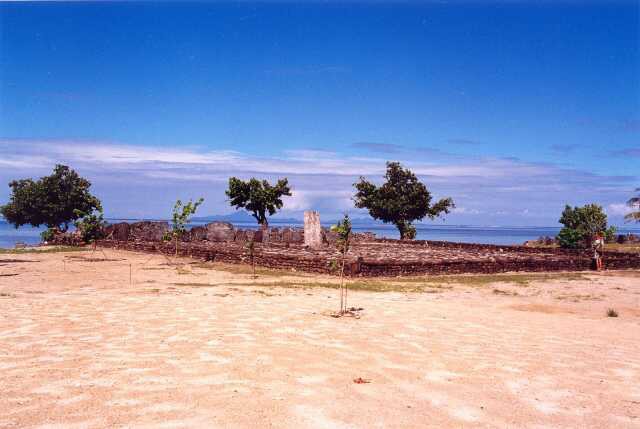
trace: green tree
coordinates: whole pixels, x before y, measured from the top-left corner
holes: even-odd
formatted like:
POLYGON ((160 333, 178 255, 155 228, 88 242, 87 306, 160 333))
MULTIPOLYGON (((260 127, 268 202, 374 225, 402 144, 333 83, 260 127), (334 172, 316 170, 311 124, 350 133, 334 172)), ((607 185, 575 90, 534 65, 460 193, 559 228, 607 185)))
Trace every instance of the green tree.
POLYGON ((178 257, 179 241, 186 231, 186 226, 189 222, 191 217, 196 211, 198 207, 204 202, 204 198, 200 198, 194 202, 191 200, 184 205, 179 198, 176 202, 173 209, 172 220, 172 227, 169 238, 174 240, 175 244, 175 256, 178 257))
POLYGON ((634 189, 639 194, 636 196, 631 198, 627 201, 627 205, 633 210, 636 209, 624 217, 628 221, 633 221, 640 222, 640 188, 634 189))
POLYGON ((448 213, 456 206, 451 198, 444 198, 431 206, 432 196, 426 186, 418 180, 415 174, 409 170, 404 168, 397 162, 387 162, 387 171, 385 177, 386 181, 382 186, 378 187, 361 177, 359 182, 354 184, 357 191, 354 198, 356 208, 367 208, 371 216, 384 222, 394 224, 398 229, 401 239, 415 239, 416 231, 411 222, 428 217, 432 219, 448 213))
POLYGON ((349 250, 352 231, 352 224, 348 215, 346 213, 341 221, 331 227, 331 231, 337 233, 336 246, 341 255, 340 289, 340 309, 339 314, 344 314, 347 310, 347 285, 344 284, 344 271, 346 255, 349 250))
POLYGON ((95 248, 96 241, 105 237, 105 228, 107 224, 104 218, 103 210, 100 208, 91 213, 85 213, 77 209, 77 214, 80 219, 75 221, 75 225, 85 243, 93 243, 95 248))
POLYGON ((269 184, 266 180, 260 180, 253 178, 246 182, 232 176, 229 180, 229 188, 225 193, 230 199, 230 204, 238 209, 243 208, 250 212, 260 225, 264 228, 268 227, 267 212, 270 217, 283 207, 282 196, 292 196, 288 183, 288 179, 281 179, 274 185, 269 184))
POLYGON ((9 203, 0 207, 0 212, 6 220, 17 228, 23 225, 31 225, 35 227, 45 225, 50 229, 55 228, 64 232, 68 229, 69 224, 79 218, 81 213, 90 213, 96 210, 101 210, 101 205, 99 200, 88 191, 91 186, 89 181, 79 176, 73 169, 63 165, 56 165, 51 175, 43 177, 38 180, 29 179, 15 180, 9 183, 12 190, 9 203))
POLYGON ((558 241, 561 247, 568 248, 581 248, 590 247, 593 239, 597 233, 603 233, 606 239, 610 240, 615 234, 615 227, 607 227, 607 217, 602 207, 596 204, 591 204, 581 207, 573 207, 566 205, 558 222, 564 225, 558 235, 558 241))

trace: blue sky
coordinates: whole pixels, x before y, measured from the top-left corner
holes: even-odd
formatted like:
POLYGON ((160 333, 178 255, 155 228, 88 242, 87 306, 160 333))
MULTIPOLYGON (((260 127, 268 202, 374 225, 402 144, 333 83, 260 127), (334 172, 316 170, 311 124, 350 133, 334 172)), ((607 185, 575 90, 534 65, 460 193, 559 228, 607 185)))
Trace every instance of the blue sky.
MULTIPOLYGON (((205 196, 204 214, 231 212, 223 194, 228 176, 289 177, 295 195, 287 200, 283 216, 299 216, 303 209, 316 208, 329 218, 347 210, 360 217, 350 201, 352 183, 361 175, 380 180, 386 160, 399 160, 416 171, 437 197, 452 196, 459 206, 446 223, 485 225, 555 225, 564 204, 601 203, 615 223, 621 223, 625 202, 640 183, 640 7, 637 2, 507 2, 452 2, 354 3, 321 2, 205 3, 0 3, 0 182, 46 174, 56 162, 68 163, 91 180, 108 216, 167 216, 175 199, 205 196)), ((0 202, 7 200, 9 188, 1 186, 0 202)))

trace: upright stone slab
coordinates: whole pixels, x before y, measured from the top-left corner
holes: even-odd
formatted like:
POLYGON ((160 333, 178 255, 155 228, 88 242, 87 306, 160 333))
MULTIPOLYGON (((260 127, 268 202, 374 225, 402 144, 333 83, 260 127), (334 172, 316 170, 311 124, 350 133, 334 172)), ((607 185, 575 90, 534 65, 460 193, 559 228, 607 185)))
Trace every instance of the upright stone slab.
POLYGON ((206 240, 214 242, 225 242, 234 241, 235 237, 235 231, 233 225, 229 223, 225 222, 212 222, 205 225, 206 231, 206 240))
POLYGON ((169 226, 167 222, 155 221, 143 221, 130 224, 129 229, 129 239, 144 241, 162 241, 165 233, 169 231, 169 226))
POLYGON ((105 235, 107 239, 111 239, 119 241, 127 241, 129 237, 130 224, 123 222, 122 223, 112 224, 107 225, 104 230, 105 235))
POLYGON ((323 244, 322 237, 322 233, 319 213, 316 211, 304 211, 304 242, 305 246, 312 248, 321 248, 323 244))
POLYGON ((206 239, 207 231, 207 229, 203 226, 195 226, 186 234, 183 235, 183 241, 190 241, 194 242, 201 241, 206 239))

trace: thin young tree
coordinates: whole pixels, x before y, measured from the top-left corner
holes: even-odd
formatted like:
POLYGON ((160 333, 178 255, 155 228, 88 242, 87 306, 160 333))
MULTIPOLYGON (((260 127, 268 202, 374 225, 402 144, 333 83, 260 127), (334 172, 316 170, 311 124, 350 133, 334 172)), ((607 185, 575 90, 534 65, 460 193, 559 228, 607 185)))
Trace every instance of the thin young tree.
POLYGON ((175 243, 175 256, 178 256, 180 238, 186 233, 186 226, 189 222, 191 217, 196 211, 198 207, 204 202, 204 198, 200 198, 194 202, 191 200, 184 205, 179 198, 176 202, 173 209, 172 222, 172 229, 170 232, 171 237, 175 243))
MULTIPOLYGON (((93 252, 94 254, 97 249, 97 241, 105 237, 105 228, 107 223, 104 219, 104 214, 101 208, 100 208, 90 213, 86 213, 76 209, 76 214, 80 218, 74 222, 76 228, 84 242, 88 244, 92 244, 93 252)), ((102 251, 103 255, 107 260, 106 254, 102 251)))
POLYGON ((341 221, 331 227, 331 231, 337 233, 336 247, 341 256, 340 287, 340 309, 338 314, 342 315, 347 312, 347 291, 348 287, 344 282, 344 272, 346 256, 350 246, 352 230, 352 225, 349 217, 346 213, 341 221))

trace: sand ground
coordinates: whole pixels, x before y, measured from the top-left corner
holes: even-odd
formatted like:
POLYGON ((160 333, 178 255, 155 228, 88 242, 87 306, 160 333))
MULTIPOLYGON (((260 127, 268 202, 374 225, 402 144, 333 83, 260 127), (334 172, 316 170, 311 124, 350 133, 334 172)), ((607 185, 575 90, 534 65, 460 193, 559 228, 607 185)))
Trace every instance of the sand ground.
POLYGON ((499 427, 538 428, 549 427, 640 428, 640 272, 594 273, 577 280, 559 278, 525 283, 451 284, 425 292, 351 292, 350 303, 363 309, 360 318, 332 318, 329 314, 339 306, 337 290, 310 286, 315 281, 332 281, 326 277, 291 277, 307 287, 269 287, 266 283, 283 281, 276 276, 262 276, 255 282, 249 275, 195 266, 171 267, 163 257, 107 250, 108 261, 92 261, 100 253, 0 254, 0 427, 76 428, 95 427, 220 427, 361 428, 382 427, 499 427), (606 317, 607 308, 616 308, 619 318, 606 317), (354 383, 359 376, 368 383, 354 383))

